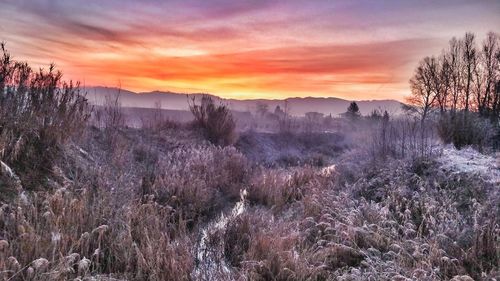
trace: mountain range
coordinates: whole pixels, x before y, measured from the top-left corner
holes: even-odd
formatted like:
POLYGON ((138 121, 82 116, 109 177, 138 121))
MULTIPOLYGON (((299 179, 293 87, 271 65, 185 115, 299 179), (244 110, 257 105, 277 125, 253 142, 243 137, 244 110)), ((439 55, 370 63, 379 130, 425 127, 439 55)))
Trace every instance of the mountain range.
MULTIPOLYGON (((189 101, 193 98, 199 100, 203 94, 198 93, 186 94, 156 91, 150 92, 140 92, 138 93, 122 89, 105 87, 88 87, 83 89, 90 103, 97 105, 104 105, 107 97, 115 98, 118 94, 121 106, 125 107, 146 108, 159 108, 173 110, 181 110, 185 111, 189 109, 189 101)), ((302 116, 308 112, 317 112, 334 116, 345 112, 351 101, 344 99, 333 97, 306 97, 302 98, 298 97, 283 99, 251 99, 244 100, 230 99, 226 99, 211 95, 215 99, 229 106, 233 111, 248 112, 255 112, 258 104, 267 104, 269 111, 273 111, 278 105, 283 109, 286 105, 291 115, 302 116)), ((365 115, 369 114, 374 110, 386 110, 392 114, 397 114, 401 112, 402 103, 395 100, 387 99, 389 100, 366 100, 356 101, 360 109, 361 114, 365 115)))

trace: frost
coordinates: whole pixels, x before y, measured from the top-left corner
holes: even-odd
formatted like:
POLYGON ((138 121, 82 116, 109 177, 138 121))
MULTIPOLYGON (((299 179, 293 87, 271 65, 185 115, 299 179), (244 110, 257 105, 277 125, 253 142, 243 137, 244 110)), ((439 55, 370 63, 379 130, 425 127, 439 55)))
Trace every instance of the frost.
POLYGON ((495 183, 500 183, 500 166, 498 157, 494 157, 482 154, 472 148, 468 147, 461 150, 457 150, 453 146, 449 145, 449 146, 444 147, 442 156, 438 157, 438 161, 442 170, 451 172, 455 174, 460 173, 470 173, 477 174, 486 180, 495 183))
POLYGON ((15 177, 15 174, 11 168, 6 164, 2 161, 0 161, 1 168, 2 172, 4 172, 8 174, 11 178, 15 177))
POLYGON ((197 258, 199 262, 198 268, 195 271, 195 275, 199 275, 201 273, 200 270, 203 269, 212 277, 217 276, 219 269, 222 269, 223 273, 227 274, 230 273, 229 267, 222 258, 221 262, 222 264, 217 264, 217 261, 213 259, 214 258, 207 254, 210 250, 209 243, 209 236, 214 233, 218 231, 224 231, 229 221, 234 218, 240 215, 244 212, 245 208, 245 200, 248 193, 246 189, 240 191, 240 199, 231 210, 227 216, 223 212, 218 219, 214 222, 210 223, 207 227, 202 230, 202 234, 197 251, 197 258))

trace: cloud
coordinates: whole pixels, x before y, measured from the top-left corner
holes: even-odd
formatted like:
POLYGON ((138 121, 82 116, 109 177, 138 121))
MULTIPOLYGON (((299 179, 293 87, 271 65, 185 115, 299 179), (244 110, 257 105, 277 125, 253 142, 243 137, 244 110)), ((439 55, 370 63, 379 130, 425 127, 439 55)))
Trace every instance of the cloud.
POLYGON ((221 93, 251 92, 255 94, 268 92, 284 95, 288 94, 299 95, 309 92, 321 95, 343 92, 350 90, 352 95, 359 95, 368 87, 372 88, 372 93, 385 84, 396 85, 402 79, 406 80, 408 64, 422 46, 431 43, 432 39, 414 39, 359 45, 329 45, 276 48, 232 53, 185 56, 156 56, 152 54, 134 54, 129 56, 104 58, 93 60, 87 59, 77 67, 84 73, 91 73, 92 80, 98 79, 102 84, 106 81, 117 81, 122 77, 134 78, 132 82, 125 82, 121 85, 134 89, 147 90, 140 85, 146 81, 155 85, 174 86, 178 88, 199 88, 221 93))
POLYGON ((331 94, 333 90, 347 95, 349 91, 356 95, 369 95, 382 89, 391 97, 401 98, 408 91, 407 82, 413 66, 421 56, 437 53, 451 36, 459 36, 466 30, 484 33, 500 24, 496 11, 500 8, 499 3, 460 1, 447 2, 421 1, 391 1, 377 2, 365 0, 355 1, 268 1, 258 0, 240 1, 218 0, 213 1, 185 0, 160 1, 156 0, 134 1, 130 0, 90 1, 34 0, 4 0, 0 12, 0 40, 6 40, 12 53, 31 62, 55 62, 66 73, 66 77, 96 84, 122 80, 124 87, 145 90, 177 88, 198 89, 233 95, 240 93, 260 95, 294 95, 314 91, 318 95, 331 94))

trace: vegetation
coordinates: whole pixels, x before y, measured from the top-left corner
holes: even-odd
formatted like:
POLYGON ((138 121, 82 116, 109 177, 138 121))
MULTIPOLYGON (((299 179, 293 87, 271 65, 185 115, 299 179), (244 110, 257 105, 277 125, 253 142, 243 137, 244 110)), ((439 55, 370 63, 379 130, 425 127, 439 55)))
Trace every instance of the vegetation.
MULTIPOLYGON (((484 155, 468 147, 460 151, 438 142, 437 136, 465 145, 473 140, 456 140, 455 136, 479 135, 490 126, 484 119, 472 119, 472 109, 454 112, 446 107, 439 123, 432 116, 433 104, 425 117, 411 113, 400 118, 381 111, 355 120, 310 114, 304 124, 337 131, 295 131, 298 120, 290 116, 286 104, 274 133, 247 131, 236 141, 235 121, 229 109, 204 95, 199 105, 193 100, 190 107, 196 124, 172 124, 154 127, 145 121, 142 128, 128 128, 118 97, 110 98, 102 108, 93 112, 92 122, 87 122, 89 106, 76 89, 60 81, 61 75, 53 70, 28 75, 24 84, 17 81, 23 64, 15 63, 4 52, 2 97, 0 101, 2 152, 0 176, 0 280, 428 280, 493 280, 499 273, 499 254, 500 175, 494 155, 484 155), (11 109, 19 110, 13 117, 6 112, 11 109), (454 132, 465 126, 466 132, 454 132)), ((476 142, 486 148, 488 142, 476 142)))
POLYGON ((37 72, 32 70, 26 63, 13 61, 6 50, 5 45, 1 44, 2 55, 0 59, 0 160, 15 169, 25 188, 31 189, 39 186, 47 175, 53 173, 52 169, 54 162, 62 153, 61 146, 73 136, 81 131, 90 114, 90 109, 85 98, 80 93, 77 85, 61 82, 62 74, 51 65, 47 71, 41 69, 37 72))
POLYGON ((356 119, 360 117, 359 107, 358 107, 357 103, 353 101, 354 102, 351 102, 348 108, 346 113, 346 117, 350 118, 351 119, 356 119))
POLYGON ((193 97, 192 102, 190 105, 190 109, 195 119, 195 124, 204 130, 208 140, 215 144, 224 146, 232 144, 236 141, 235 128, 235 123, 230 110, 226 105, 216 105, 211 97, 205 94, 201 99, 201 103, 198 105, 193 97))
POLYGON ((439 57, 425 57, 419 64, 410 82, 412 94, 408 101, 418 109, 424 124, 429 114, 438 111, 440 115, 440 133, 445 142, 452 142, 458 148, 468 145, 484 146, 485 142, 491 141, 490 137, 496 134, 491 130, 485 130, 489 127, 498 130, 500 117, 500 40, 498 34, 489 32, 479 48, 477 47, 475 34, 468 33, 461 39, 451 38, 449 48, 443 51, 439 57), (482 119, 490 121, 491 125, 487 125, 482 119))

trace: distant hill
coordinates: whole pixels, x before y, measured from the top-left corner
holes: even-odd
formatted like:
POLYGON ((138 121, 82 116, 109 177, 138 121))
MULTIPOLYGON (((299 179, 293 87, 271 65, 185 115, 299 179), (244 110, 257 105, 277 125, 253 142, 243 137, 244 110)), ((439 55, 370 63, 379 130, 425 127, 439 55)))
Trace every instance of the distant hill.
MULTIPOLYGON (((87 93, 87 97, 92 104, 101 105, 105 102, 106 96, 114 96, 120 92, 120 102, 123 107, 150 108, 155 108, 158 101, 161 105, 161 108, 172 110, 188 110, 188 99, 193 97, 198 98, 203 94, 182 94, 170 92, 162 92, 158 91, 137 93, 130 91, 104 87, 92 87, 84 89, 87 93)), ((290 98, 283 100, 272 100, 264 99, 246 100, 224 99, 213 96, 216 99, 227 104, 233 111, 248 112, 255 112, 258 103, 264 103, 268 105, 270 111, 274 111, 276 106, 284 107, 286 102, 291 114, 297 116, 301 116, 308 112, 312 111, 334 116, 345 112, 348 106, 351 101, 343 99, 332 97, 319 98, 315 97, 295 98, 290 98)), ((362 101, 356 101, 362 114, 366 115, 370 113, 375 109, 387 110, 390 114, 397 114, 401 112, 401 103, 395 100, 366 100, 362 101)))

